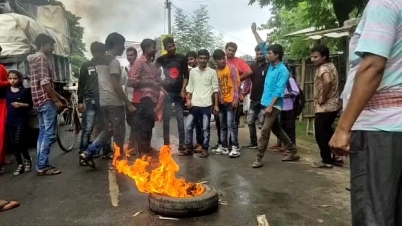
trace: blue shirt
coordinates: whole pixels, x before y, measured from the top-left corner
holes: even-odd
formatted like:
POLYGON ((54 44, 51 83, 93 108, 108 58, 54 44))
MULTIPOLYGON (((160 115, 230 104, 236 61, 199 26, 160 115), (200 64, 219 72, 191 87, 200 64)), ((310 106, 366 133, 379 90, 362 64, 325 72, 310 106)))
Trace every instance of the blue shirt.
MULTIPOLYGON (((286 84, 289 79, 290 75, 289 71, 283 62, 276 65, 270 64, 267 72, 264 85, 264 89, 261 101, 261 106, 268 107, 272 102, 275 97, 277 97, 277 101, 274 105, 274 107, 280 110, 282 109, 283 105, 284 92, 286 87, 286 84)), ((264 42, 260 42, 259 46, 263 53, 264 57, 268 56, 267 48, 267 44, 264 42)))

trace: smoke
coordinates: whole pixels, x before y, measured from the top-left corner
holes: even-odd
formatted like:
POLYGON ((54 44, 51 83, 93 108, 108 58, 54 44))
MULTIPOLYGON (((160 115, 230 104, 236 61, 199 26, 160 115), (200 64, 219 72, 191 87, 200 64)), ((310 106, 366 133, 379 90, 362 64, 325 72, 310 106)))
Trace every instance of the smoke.
POLYGON ((82 18, 80 22, 84 29, 84 41, 86 44, 88 50, 91 43, 95 41, 105 42, 104 41, 107 35, 113 32, 117 32, 121 34, 129 41, 141 41, 145 38, 154 38, 160 36, 164 31, 164 8, 155 1, 151 0, 89 0, 85 1, 79 0, 61 0, 61 1, 69 11, 82 18))

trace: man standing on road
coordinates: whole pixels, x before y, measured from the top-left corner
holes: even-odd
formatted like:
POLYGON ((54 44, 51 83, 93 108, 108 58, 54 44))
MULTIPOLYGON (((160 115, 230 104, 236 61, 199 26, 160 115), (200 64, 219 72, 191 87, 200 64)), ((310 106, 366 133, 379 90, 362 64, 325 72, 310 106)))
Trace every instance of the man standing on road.
POLYGON ((284 51, 282 46, 278 44, 272 45, 267 48, 267 44, 261 38, 257 32, 255 22, 252 25, 252 31, 264 55, 270 63, 268 71, 269 76, 265 78, 264 90, 261 101, 261 105, 265 107, 265 117, 263 126, 261 132, 261 136, 259 142, 258 152, 255 160, 253 164, 254 168, 262 167, 262 159, 269 143, 271 131, 275 134, 280 141, 284 143, 290 152, 288 156, 283 157, 282 161, 286 162, 293 161, 298 161, 300 158, 297 152, 297 149, 294 143, 292 143, 290 139, 280 125, 278 118, 281 112, 283 105, 284 92, 290 76, 290 73, 286 66, 283 62, 282 59, 284 51))
POLYGON ((213 52, 213 57, 217 65, 217 73, 219 81, 219 112, 220 130, 221 144, 217 149, 213 150, 213 154, 228 154, 232 158, 236 158, 240 156, 240 150, 238 146, 238 131, 236 128, 236 113, 239 103, 239 76, 236 68, 232 65, 226 63, 225 51, 218 49, 213 52), (228 131, 232 146, 229 154, 228 142, 228 131))
MULTIPOLYGON (((129 112, 127 108, 126 111, 126 119, 127 123, 130 127, 130 132, 128 144, 128 150, 131 150, 130 155, 135 154, 132 152, 136 152, 135 147, 136 147, 135 140, 136 127, 134 121, 136 112, 129 114, 129 112)), ((138 109, 140 101, 139 96, 139 92, 135 92, 135 91, 130 82, 128 78, 127 77, 127 81, 125 85, 125 92, 129 101, 131 101, 133 106, 138 109)), ((129 75, 129 72, 133 66, 135 61, 137 60, 137 50, 133 47, 129 47, 126 51, 127 59, 129 63, 129 64, 125 69, 126 74, 129 75)))
POLYGON ((135 61, 134 65, 131 68, 129 74, 129 81, 134 88, 136 93, 138 89, 140 101, 138 109, 135 115, 134 122, 137 131, 135 140, 137 145, 136 149, 140 154, 147 153, 151 150, 152 130, 155 124, 155 108, 158 101, 160 91, 162 90, 162 82, 157 68, 153 65, 152 61, 155 57, 156 51, 156 42, 151 39, 144 39, 141 44, 143 55, 135 61))
POLYGON ((332 126, 340 110, 338 85, 339 81, 338 73, 334 64, 329 61, 329 50, 326 46, 320 45, 311 49, 311 60, 315 66, 319 66, 316 70, 314 82, 314 99, 315 117, 314 124, 316 141, 319 147, 322 161, 313 164, 313 167, 318 168, 331 168, 335 165, 339 166, 343 166, 343 160, 333 155, 329 146, 329 142, 334 132, 332 126))
MULTIPOLYGON (((83 113, 82 124, 83 128, 81 137, 80 150, 79 154, 86 150, 88 148, 90 141, 90 137, 93 131, 97 121, 99 121, 100 113, 99 88, 98 81, 97 65, 102 65, 102 61, 106 51, 105 45, 99 42, 95 42, 91 44, 90 49, 93 57, 90 61, 83 63, 80 69, 80 74, 78 86, 78 110, 83 113)), ((103 151, 103 158, 108 158, 112 153, 111 147, 111 143, 109 142, 102 147, 103 151)), ((84 161, 80 161, 80 165, 84 165, 84 161)))
POLYGON ((161 66, 163 70, 165 77, 163 81, 163 87, 167 92, 167 97, 165 98, 163 112, 163 136, 165 145, 170 145, 170 119, 172 112, 172 104, 175 111, 176 117, 179 136, 179 151, 184 151, 185 134, 184 127, 184 118, 183 113, 186 94, 186 87, 188 83, 189 71, 186 57, 180 54, 176 54, 176 48, 174 40, 172 37, 166 37, 163 41, 163 45, 167 53, 156 60, 156 65, 157 67, 161 66))
MULTIPOLYGON (((267 73, 268 64, 259 45, 255 48, 256 56, 256 61, 251 67, 252 73, 249 77, 251 81, 251 85, 252 87, 250 97, 251 102, 250 103, 250 107, 248 111, 247 118, 247 123, 249 128, 250 138, 250 144, 246 146, 243 146, 244 148, 257 149, 258 145, 257 134, 256 123, 259 113, 265 109, 261 104, 261 100, 264 89, 264 85, 267 73)), ((248 78, 246 75, 244 78, 248 78)))
MULTIPOLYGON (((239 92, 241 102, 243 99, 243 94, 247 94, 247 90, 249 89, 249 85, 250 85, 248 81, 246 81, 248 77, 252 74, 252 71, 250 67, 243 59, 234 56, 236 55, 237 49, 238 48, 236 43, 230 42, 228 43, 227 43, 225 47, 225 51, 227 59, 226 60, 227 64, 229 64, 235 66, 239 74, 239 92), (242 90, 241 88, 241 83, 245 81, 245 87, 244 85, 242 90)), ((236 117, 235 116, 236 122, 236 129, 237 131, 240 123, 240 118, 241 108, 237 108, 236 117)), ((219 117, 216 117, 216 125, 217 129, 220 128, 220 124, 219 117)), ((218 148, 220 141, 220 137, 218 136, 218 148)))
MULTIPOLYGON (((200 119, 196 125, 195 124, 196 143, 194 146, 194 152, 197 153, 201 153, 202 151, 203 136, 202 133, 202 122, 200 119)), ((189 71, 190 71, 198 66, 197 59, 197 53, 193 51, 191 51, 186 54, 187 61, 189 66, 189 71)))
POLYGON ((402 64, 402 29, 401 24, 402 16, 402 1, 380 0, 370 0, 367 5, 350 43, 350 68, 342 97, 345 107, 330 143, 332 149, 338 156, 350 155, 352 226, 368 225, 379 226, 402 225, 402 216, 401 212, 402 202, 401 178, 402 174, 402 131, 402 72, 400 68, 402 64))
POLYGON ((218 95, 219 89, 219 84, 217 75, 215 70, 209 67, 208 64, 210 55, 207 50, 203 49, 198 52, 198 67, 191 70, 188 85, 186 89, 187 91, 187 102, 186 106, 191 110, 187 118, 186 129, 186 138, 185 142, 186 146, 186 150, 180 153, 181 156, 192 155, 193 153, 193 138, 194 128, 198 121, 202 120, 203 140, 201 158, 205 158, 209 156, 209 151, 208 153, 210 138, 210 123, 212 107, 214 104, 213 110, 215 115, 219 113, 219 109, 218 105, 219 101, 218 95))
POLYGON ((58 110, 62 110, 63 106, 67 106, 68 104, 67 100, 55 91, 53 87, 53 75, 54 71, 50 60, 54 47, 55 42, 53 38, 44 34, 40 34, 36 37, 35 44, 38 51, 34 54, 28 56, 30 72, 30 82, 33 105, 36 109, 38 113, 39 127, 39 135, 37 145, 37 175, 54 175, 59 174, 62 172, 49 164, 49 157, 51 146, 56 140, 57 122, 57 114, 58 110))
MULTIPOLYGON (((122 73, 120 64, 116 57, 122 55, 124 51, 125 38, 120 34, 116 33, 112 33, 107 36, 105 43, 107 54, 103 56, 102 65, 97 65, 99 92, 101 113, 103 120, 99 122, 101 129, 100 133, 92 144, 88 148, 88 149, 80 154, 80 159, 85 162, 85 164, 95 169, 95 164, 93 160, 94 155, 99 152, 100 148, 106 144, 110 140, 113 135, 114 142, 118 147, 123 148, 125 137, 125 117, 124 104, 128 109, 130 114, 136 110, 124 93, 121 83, 121 79, 122 73)), ((110 154, 109 158, 112 159, 114 155, 110 154)))

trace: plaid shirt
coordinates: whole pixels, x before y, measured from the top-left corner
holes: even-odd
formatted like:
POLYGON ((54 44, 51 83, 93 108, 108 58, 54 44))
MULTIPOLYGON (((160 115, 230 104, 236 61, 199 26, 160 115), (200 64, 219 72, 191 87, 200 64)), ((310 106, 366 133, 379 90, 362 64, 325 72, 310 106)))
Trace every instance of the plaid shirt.
POLYGON ((147 61, 146 57, 143 55, 135 61, 133 66, 130 68, 129 75, 129 82, 136 88, 140 89, 140 98, 149 97, 153 100, 152 101, 156 103, 158 100, 159 95, 159 91, 149 87, 142 86, 141 87, 140 82, 150 82, 152 81, 161 82, 161 79, 159 75, 158 70, 154 65, 147 61))
POLYGON ((48 58, 42 52, 38 52, 30 58, 28 58, 29 62, 30 72, 30 83, 32 96, 33 106, 37 108, 44 104, 47 101, 51 100, 50 96, 44 90, 43 86, 49 84, 53 87, 53 69, 48 58))

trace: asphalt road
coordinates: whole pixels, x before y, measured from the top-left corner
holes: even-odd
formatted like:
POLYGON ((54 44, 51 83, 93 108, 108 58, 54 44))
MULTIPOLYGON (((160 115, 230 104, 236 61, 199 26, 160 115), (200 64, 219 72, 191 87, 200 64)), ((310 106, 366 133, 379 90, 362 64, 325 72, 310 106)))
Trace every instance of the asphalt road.
MULTIPOLYGON (((221 205, 217 212, 206 216, 183 219, 178 221, 160 220, 148 208, 147 194, 139 193, 131 179, 110 169, 109 162, 101 159, 97 160, 98 169, 94 172, 88 168, 79 167, 77 153, 73 152, 65 154, 55 144, 52 150, 51 162, 64 172, 56 176, 39 177, 33 172, 17 177, 11 176, 15 166, 7 166, 7 174, 0 177, 0 199, 17 200, 22 204, 19 208, 0 213, 0 226, 17 226, 23 225, 34 226, 53 226, 126 225, 144 226, 175 225, 236 226, 257 225, 256 216, 264 213, 272 226, 313 226, 317 225, 340 226, 350 226, 349 194, 344 188, 347 182, 348 169, 314 170, 308 166, 318 153, 304 152, 300 163, 282 163, 280 154, 268 152, 263 160, 264 167, 259 169, 250 168, 254 158, 255 150, 243 150, 241 158, 231 159, 226 156, 211 156, 207 159, 201 159, 197 156, 189 157, 174 156, 181 168, 179 176, 183 176, 189 181, 207 181, 219 191, 222 200, 226 201, 228 205, 221 205), (135 217, 131 216, 138 211, 145 211, 135 217), (321 205, 329 205, 326 209, 321 205)), ((155 129, 154 147, 160 147, 162 140, 161 126, 159 124, 155 129)), ((244 144, 248 143, 248 133, 244 127, 240 132, 240 142, 244 144)), ((217 139, 212 135, 212 144, 217 139)), ((177 142, 177 138, 173 137, 173 142, 177 142)), ((172 134, 177 134, 174 129, 172 134)))

